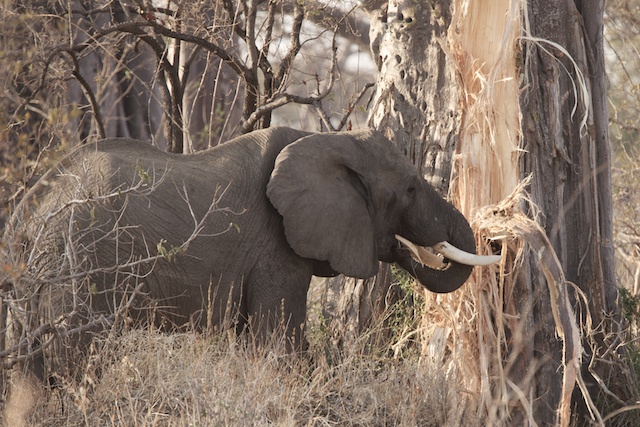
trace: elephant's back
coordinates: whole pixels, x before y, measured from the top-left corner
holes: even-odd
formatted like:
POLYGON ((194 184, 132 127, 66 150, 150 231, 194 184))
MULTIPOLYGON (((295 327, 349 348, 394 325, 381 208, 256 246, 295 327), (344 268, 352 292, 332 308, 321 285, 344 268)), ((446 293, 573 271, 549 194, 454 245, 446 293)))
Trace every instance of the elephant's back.
MULTIPOLYGON (((273 127, 252 132, 235 138, 218 146, 189 155, 183 156, 185 164, 195 168, 204 167, 209 171, 216 171, 220 175, 224 174, 236 177, 240 174, 250 175, 253 182, 261 177, 269 177, 276 159, 280 152, 288 145, 311 133, 285 127, 273 127)), ((177 160, 181 158, 170 155, 177 160)))
MULTIPOLYGON (((123 167, 127 168, 140 159, 145 158, 168 159, 167 154, 144 142, 125 138, 104 139, 93 143, 77 146, 64 156, 38 180, 32 188, 28 191, 16 210, 24 209, 28 205, 47 197, 52 193, 58 193, 53 196, 57 201, 67 190, 85 188, 90 194, 94 191, 96 185, 105 185, 109 178, 115 176, 114 172, 123 167)), ((39 210, 46 210, 48 206, 38 203, 39 210)))
POLYGON ((35 249, 43 255, 39 258, 42 265, 46 265, 63 250, 65 236, 70 232, 70 228, 79 228, 91 226, 99 219, 96 215, 102 214, 104 222, 114 221, 112 219, 125 202, 127 193, 136 185, 141 189, 149 186, 144 169, 135 167, 143 159, 156 159, 155 163, 166 163, 169 157, 145 142, 126 139, 109 139, 76 147, 58 161, 55 166, 48 170, 25 195, 16 208, 4 233, 4 239, 15 253, 10 253, 11 257, 26 256, 18 252, 29 252, 35 249))

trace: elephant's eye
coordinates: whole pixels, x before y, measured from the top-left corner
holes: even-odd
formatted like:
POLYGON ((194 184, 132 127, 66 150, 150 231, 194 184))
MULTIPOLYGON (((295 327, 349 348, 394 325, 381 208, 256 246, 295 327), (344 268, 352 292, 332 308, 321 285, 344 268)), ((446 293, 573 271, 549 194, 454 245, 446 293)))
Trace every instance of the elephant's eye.
POLYGON ((407 188, 407 193, 408 195, 413 197, 415 194, 416 188, 413 186, 411 186, 407 188))

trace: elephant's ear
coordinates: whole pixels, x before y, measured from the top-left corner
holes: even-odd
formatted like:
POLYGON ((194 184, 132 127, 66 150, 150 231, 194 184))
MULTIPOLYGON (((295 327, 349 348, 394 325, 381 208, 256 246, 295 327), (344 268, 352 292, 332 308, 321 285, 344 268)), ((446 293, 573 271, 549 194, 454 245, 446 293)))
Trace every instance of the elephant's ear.
POLYGON ((293 250, 302 257, 326 261, 338 272, 349 276, 363 278, 369 277, 377 272, 378 266, 372 222, 367 205, 368 195, 367 185, 358 171, 363 155, 362 142, 344 134, 330 134, 326 133, 307 136, 286 147, 278 156, 267 189, 267 196, 283 218, 286 237, 293 250))

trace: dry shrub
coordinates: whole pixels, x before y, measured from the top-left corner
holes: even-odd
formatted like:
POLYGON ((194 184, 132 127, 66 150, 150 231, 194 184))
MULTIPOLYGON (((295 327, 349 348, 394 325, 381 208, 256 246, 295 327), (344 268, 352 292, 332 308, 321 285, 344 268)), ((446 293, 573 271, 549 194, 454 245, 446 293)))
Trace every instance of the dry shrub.
POLYGON ((286 354, 279 334, 266 346, 258 348, 230 334, 207 338, 194 333, 164 334, 154 330, 135 330, 106 342, 101 350, 90 358, 86 367, 84 380, 79 384, 68 383, 58 389, 48 393, 46 400, 41 400, 26 421, 29 426, 90 425, 164 426, 211 425, 254 425, 307 426, 336 425, 388 426, 438 426, 479 425, 465 411, 464 392, 458 389, 458 372, 453 362, 419 357, 416 352, 400 360, 375 356, 362 345, 361 350, 344 356, 338 361, 327 358, 325 349, 317 345, 305 356, 286 354), (102 374, 96 374, 98 365, 102 374))

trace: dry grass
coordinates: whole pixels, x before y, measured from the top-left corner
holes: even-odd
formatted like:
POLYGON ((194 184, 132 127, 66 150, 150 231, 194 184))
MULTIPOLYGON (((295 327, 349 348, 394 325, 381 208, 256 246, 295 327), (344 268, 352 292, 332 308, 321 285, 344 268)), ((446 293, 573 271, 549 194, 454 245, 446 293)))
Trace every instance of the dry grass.
MULTIPOLYGON (((110 342, 86 364, 83 384, 67 384, 40 397, 24 422, 31 426, 102 425, 153 426, 266 425, 291 426, 359 425, 366 426, 438 426, 479 425, 466 410, 466 394, 458 385, 458 372, 454 363, 419 357, 415 351, 401 360, 380 356, 369 350, 346 355, 338 361, 330 358, 328 349, 315 346, 307 356, 287 355, 277 340, 264 348, 259 349, 223 335, 213 338, 206 338, 190 333, 168 335, 149 330, 137 330, 128 333, 110 342), (96 375, 98 363, 103 374, 96 375)), ((24 404, 9 407, 5 422, 25 413, 24 404)))

